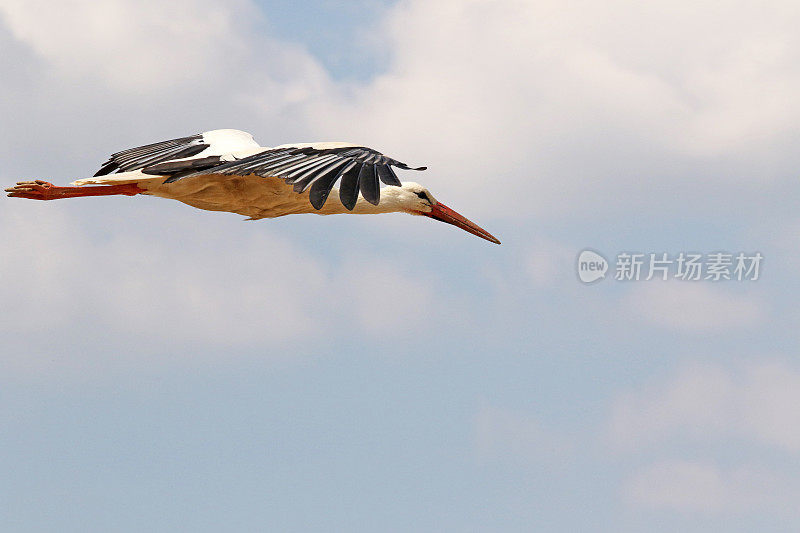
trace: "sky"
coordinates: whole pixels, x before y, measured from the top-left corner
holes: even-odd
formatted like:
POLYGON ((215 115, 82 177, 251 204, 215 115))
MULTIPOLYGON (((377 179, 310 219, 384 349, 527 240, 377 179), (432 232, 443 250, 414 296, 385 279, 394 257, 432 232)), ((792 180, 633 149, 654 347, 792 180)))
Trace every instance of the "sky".
POLYGON ((800 6, 795 2, 468 0, 331 1, 90 0, 0 0, 0 177, 5 184, 36 177, 61 185, 92 174, 116 150, 219 128, 246 129, 265 147, 300 141, 351 141, 429 170, 403 174, 501 239, 501 247, 421 216, 302 216, 252 222, 152 197, 114 197, 38 202, 2 197, 0 211, 0 528, 4 531, 797 531, 800 526, 800 312, 796 305, 800 264, 800 100, 800 6), (618 254, 682 253, 762 254, 758 280, 617 279, 618 254), (609 261, 605 278, 586 285, 577 276, 577 255, 589 248, 609 261))

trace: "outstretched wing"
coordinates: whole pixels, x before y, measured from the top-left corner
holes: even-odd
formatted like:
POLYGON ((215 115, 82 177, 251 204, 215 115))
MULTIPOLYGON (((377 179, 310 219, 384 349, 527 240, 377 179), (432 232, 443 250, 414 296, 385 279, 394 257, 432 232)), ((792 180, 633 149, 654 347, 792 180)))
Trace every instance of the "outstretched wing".
POLYGON ((205 156, 219 156, 238 151, 251 149, 259 147, 250 134, 239 130, 214 130, 198 134, 159 142, 125 150, 112 154, 94 176, 101 176, 116 172, 124 172, 142 169, 161 163, 178 159, 192 158, 201 154, 205 156))
MULTIPOLYGON (((321 209, 336 182, 341 179, 339 193, 341 202, 348 210, 352 210, 356 203, 359 191, 366 201, 378 205, 380 198, 380 182, 400 187, 401 183, 391 167, 409 170, 425 170, 426 167, 412 168, 403 163, 388 157, 372 149, 359 146, 344 146, 328 147, 323 143, 316 145, 284 146, 271 149, 240 159, 188 172, 182 172, 167 179, 165 183, 192 176, 205 174, 252 175, 276 177, 283 179, 298 193, 309 190, 309 199, 314 209, 321 209)), ((144 169, 145 173, 159 174, 163 168, 155 167, 144 169)))

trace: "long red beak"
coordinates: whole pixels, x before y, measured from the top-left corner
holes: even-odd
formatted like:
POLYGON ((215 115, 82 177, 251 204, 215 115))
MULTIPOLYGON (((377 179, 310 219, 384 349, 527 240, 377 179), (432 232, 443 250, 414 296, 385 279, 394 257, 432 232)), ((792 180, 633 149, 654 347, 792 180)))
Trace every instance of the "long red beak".
POLYGON ((499 240, 479 226, 440 202, 433 205, 430 213, 421 212, 421 214, 449 224, 454 225, 472 234, 487 240, 496 244, 501 244, 499 240))

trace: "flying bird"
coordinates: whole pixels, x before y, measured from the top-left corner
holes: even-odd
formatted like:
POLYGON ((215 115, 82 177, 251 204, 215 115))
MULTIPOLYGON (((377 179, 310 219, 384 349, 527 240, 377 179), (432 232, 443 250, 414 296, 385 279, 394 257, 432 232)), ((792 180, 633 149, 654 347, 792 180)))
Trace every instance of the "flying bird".
POLYGON ((424 216, 448 223, 496 244, 501 242, 479 226, 435 199, 423 186, 413 182, 401 183, 392 168, 422 171, 427 167, 412 168, 371 148, 340 142, 288 144, 272 148, 260 146, 249 133, 230 129, 221 129, 124 150, 111 155, 94 176, 72 182, 73 187, 61 187, 42 180, 24 181, 6 189, 8 196, 40 200, 111 195, 149 195, 176 200, 200 209, 238 213, 254 220, 304 213, 331 214, 373 214, 399 212, 424 216))

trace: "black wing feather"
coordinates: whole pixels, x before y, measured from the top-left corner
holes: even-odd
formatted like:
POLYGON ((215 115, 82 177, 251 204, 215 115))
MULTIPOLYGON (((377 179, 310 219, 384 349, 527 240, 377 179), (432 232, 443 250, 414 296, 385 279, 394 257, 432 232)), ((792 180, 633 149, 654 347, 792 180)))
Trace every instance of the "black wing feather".
POLYGON ((351 167, 358 164, 352 161, 344 161, 334 166, 330 167, 326 172, 315 178, 310 187, 309 194, 309 199, 312 205, 316 209, 321 209, 325 202, 336 181, 351 167))
POLYGON ((141 169, 150 166, 175 159, 191 157, 200 153, 211 145, 204 143, 202 134, 189 136, 160 142, 129 149, 114 153, 109 158, 94 175, 101 176, 116 172, 123 172, 141 169))
POLYGON ((320 167, 315 167, 307 170, 301 175, 294 178, 294 183, 293 190, 299 193, 304 192, 307 188, 321 179, 331 175, 335 176, 340 168, 344 167, 348 164, 348 160, 344 160, 340 158, 335 158, 332 162, 328 161, 320 167))
POLYGON ((359 184, 361 193, 365 200, 374 205, 378 204, 380 199, 378 178, 376 170, 376 165, 367 163, 362 165, 359 175, 359 184))
POLYGON ((145 167, 142 169, 142 173, 152 175, 166 175, 188 170, 202 170, 218 166, 221 160, 221 156, 210 156, 208 157, 193 159, 188 159, 176 161, 169 161, 145 167))
POLYGON ((397 186, 402 185, 391 167, 395 167, 407 170, 425 170, 426 167, 411 167, 367 147, 349 147, 322 149, 307 147, 288 147, 267 150, 245 158, 194 171, 182 172, 173 181, 191 176, 206 174, 244 175, 251 174, 284 179, 287 185, 293 185, 294 191, 300 193, 310 188, 309 196, 314 209, 321 209, 336 181, 340 179, 340 199, 347 210, 352 210, 356 203, 359 191, 366 201, 378 205, 380 198, 380 183, 397 186))
POLYGON ((359 186, 359 177, 362 164, 356 162, 353 166, 342 175, 339 192, 340 196, 340 200, 346 209, 351 210, 355 207, 357 201, 359 186))
POLYGON ((400 180, 397 177, 390 165, 377 165, 376 167, 378 175, 380 179, 383 183, 387 185, 400 186, 401 184, 400 180))
POLYGON ((172 183, 184 176, 195 171, 212 168, 219 165, 222 156, 211 156, 203 158, 174 161, 170 161, 143 168, 142 171, 144 174, 157 175, 170 175, 163 183, 172 183))
MULTIPOLYGON (((342 160, 336 156, 331 155, 323 157, 311 159, 310 162, 306 163, 287 172, 285 180, 287 184, 297 184, 307 179, 310 179, 315 173, 328 166, 333 161, 337 159, 342 160)), ((302 192, 303 188, 302 187, 296 192, 302 192)))

